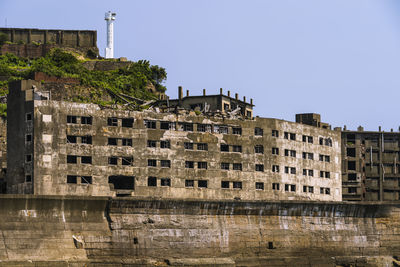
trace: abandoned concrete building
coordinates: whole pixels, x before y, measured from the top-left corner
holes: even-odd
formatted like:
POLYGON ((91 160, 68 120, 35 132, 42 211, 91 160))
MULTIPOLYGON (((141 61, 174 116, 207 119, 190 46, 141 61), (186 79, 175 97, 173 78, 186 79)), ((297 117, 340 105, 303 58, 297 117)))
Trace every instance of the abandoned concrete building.
POLYGON ((207 116, 193 112, 165 113, 148 110, 140 112, 121 109, 102 109, 97 105, 51 100, 50 92, 42 91, 40 83, 30 80, 11 82, 8 100, 9 115, 8 120, 8 164, 7 187, 9 193, 21 193, 43 195, 140 196, 162 198, 227 199, 256 200, 290 200, 294 199, 336 201, 341 201, 341 173, 340 132, 298 123, 266 118, 252 117, 252 105, 248 104, 244 115, 239 120, 222 116, 207 116))
POLYGON ((384 132, 379 129, 379 131, 365 131, 360 126, 357 131, 351 131, 344 129, 342 132, 342 164, 343 194, 343 200, 356 201, 391 201, 400 200, 400 169, 399 156, 400 148, 399 146, 400 136, 398 132, 384 132))

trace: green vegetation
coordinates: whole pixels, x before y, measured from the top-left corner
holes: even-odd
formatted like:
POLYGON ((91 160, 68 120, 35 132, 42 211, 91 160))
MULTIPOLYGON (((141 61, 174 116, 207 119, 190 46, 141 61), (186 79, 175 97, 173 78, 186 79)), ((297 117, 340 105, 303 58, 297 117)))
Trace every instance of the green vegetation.
POLYGON ((0 46, 1 46, 7 42, 8 40, 8 36, 4 33, 0 33, 0 46))
MULTIPOLYGON (((12 54, 8 54, 0 56, 0 96, 4 95, 8 93, 8 82, 15 80, 27 79, 33 76, 33 72, 42 72, 50 76, 79 79, 80 85, 76 86, 77 93, 71 100, 82 102, 91 102, 99 104, 110 104, 104 101, 103 95, 107 94, 108 90, 118 95, 122 93, 131 96, 145 100, 154 99, 155 95, 146 89, 155 88, 156 92, 165 92, 166 88, 161 84, 166 80, 167 74, 164 68, 155 65, 150 65, 149 61, 141 60, 137 62, 133 62, 127 67, 109 71, 88 70, 82 65, 82 61, 70 52, 69 53, 58 48, 53 50, 44 57, 33 60, 18 57, 12 54), (87 96, 80 94, 82 90, 86 90, 87 96)), ((120 100, 116 98, 112 102, 117 104, 120 100)), ((0 106, 0 114, 4 108, 0 106)))

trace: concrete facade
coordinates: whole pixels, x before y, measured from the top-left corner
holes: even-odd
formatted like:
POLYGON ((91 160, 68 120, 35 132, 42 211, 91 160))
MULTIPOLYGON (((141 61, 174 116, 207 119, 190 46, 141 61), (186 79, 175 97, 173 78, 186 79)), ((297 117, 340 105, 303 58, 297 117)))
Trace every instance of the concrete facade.
POLYGON ((8 162, 8 188, 10 193, 25 193, 41 195, 128 196, 233 200, 292 200, 296 199, 334 201, 341 201, 341 175, 340 132, 297 123, 268 118, 238 119, 227 119, 222 117, 185 114, 159 113, 152 111, 131 111, 120 109, 102 109, 97 105, 48 100, 51 93, 40 91, 40 84, 33 81, 15 82, 8 99, 11 112, 8 122, 8 149, 11 153, 8 162))

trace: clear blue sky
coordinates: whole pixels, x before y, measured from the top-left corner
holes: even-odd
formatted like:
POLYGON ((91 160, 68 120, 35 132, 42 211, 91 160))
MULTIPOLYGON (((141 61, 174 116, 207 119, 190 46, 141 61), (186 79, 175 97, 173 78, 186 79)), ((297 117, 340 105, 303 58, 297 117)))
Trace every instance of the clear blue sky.
POLYGON ((323 120, 335 126, 344 126, 354 129, 360 124, 369 130, 377 130, 380 124, 386 130, 397 129, 400 125, 400 0, 248 0, 244 1, 226 0, 147 0, 137 1, 129 0, 107 1, 71 0, 65 1, 43 0, 0 0, 0 26, 17 27, 76 29, 92 29, 98 31, 98 45, 102 55, 105 47, 106 27, 103 14, 110 9, 118 14, 115 24, 115 57, 124 56, 131 60, 147 59, 153 64, 165 67, 168 73, 167 94, 175 99, 178 85, 190 90, 191 94, 201 94, 204 87, 208 93, 218 93, 220 88, 254 99, 256 115, 293 121, 295 113, 314 112, 321 114, 323 120))

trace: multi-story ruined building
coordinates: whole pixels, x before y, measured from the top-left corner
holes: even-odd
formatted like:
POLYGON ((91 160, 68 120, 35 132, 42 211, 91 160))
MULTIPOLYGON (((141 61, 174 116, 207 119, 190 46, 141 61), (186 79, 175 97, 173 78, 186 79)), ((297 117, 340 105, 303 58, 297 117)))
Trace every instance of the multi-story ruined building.
POLYGON ((343 200, 356 201, 391 201, 400 200, 400 186, 399 159, 400 145, 399 147, 400 136, 398 132, 368 131, 363 131, 362 126, 356 131, 349 131, 345 129, 342 132, 342 160, 343 200))
MULTIPOLYGON (((41 90, 41 84, 34 81, 20 81, 10 84, 8 128, 8 192, 44 195, 63 195, 136 196, 170 198, 267 200, 286 200, 295 199, 341 201, 341 174, 340 132, 318 127, 275 119, 252 117, 252 105, 247 103, 246 114, 238 119, 233 117, 205 115, 178 109, 176 113, 164 113, 147 110, 142 112, 119 109, 103 109, 96 105, 51 100, 51 93, 41 90)), ((209 103, 215 100, 215 108, 227 99, 234 101, 221 93, 213 98, 206 98, 209 103)))

